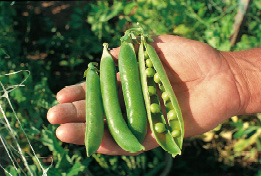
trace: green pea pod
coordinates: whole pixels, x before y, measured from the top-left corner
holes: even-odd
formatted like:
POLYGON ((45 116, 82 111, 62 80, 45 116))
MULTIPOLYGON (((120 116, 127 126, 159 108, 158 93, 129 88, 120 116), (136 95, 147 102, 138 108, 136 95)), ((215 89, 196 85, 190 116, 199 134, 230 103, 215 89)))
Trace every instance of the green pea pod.
POLYGON ((118 97, 117 86, 116 71, 114 61, 112 57, 108 51, 108 45, 104 43, 104 48, 101 60, 100 67, 100 73, 101 89, 103 102, 105 113, 106 118, 109 130, 117 144, 123 149, 132 153, 135 153, 142 150, 145 150, 145 148, 132 133, 129 128, 127 124, 123 118, 120 106, 118 97))
MULTIPOLYGON (((145 105, 143 97, 140 79, 138 64, 136 56, 132 42, 129 37, 129 40, 122 41, 119 53, 118 62, 119 69, 122 87, 127 114, 127 119, 129 128, 139 141, 142 143, 146 135, 147 131, 147 117, 145 105)), ((127 38, 125 35, 125 39, 127 38)))
POLYGON ((175 141, 180 149, 182 149, 183 140, 184 136, 184 126, 182 114, 178 102, 168 78, 164 68, 155 50, 152 46, 147 43, 145 43, 145 47, 149 57, 151 60, 154 68, 158 74, 160 79, 161 84, 164 88, 164 92, 167 92, 169 99, 169 100, 164 102, 166 107, 167 113, 171 110, 175 112, 176 120, 167 116, 171 134, 174 138, 175 141))
POLYGON ((138 56, 139 60, 140 72, 142 86, 145 103, 147 111, 148 120, 149 120, 150 127, 155 138, 158 143, 162 148, 170 153, 173 157, 178 154, 181 154, 181 150, 175 142, 168 129, 167 130, 167 125, 160 107, 159 108, 160 110, 157 111, 153 110, 152 106, 156 104, 160 106, 160 102, 158 97, 157 94, 150 95, 148 88, 149 87, 154 86, 155 88, 155 84, 152 77, 147 77, 146 72, 145 60, 144 43, 142 42, 140 46, 138 56), (166 130, 157 130, 157 126, 164 126, 162 125, 163 123, 165 127, 166 125, 166 130))
POLYGON ((104 123, 103 116, 104 118, 101 93, 100 84, 100 80, 98 75, 96 71, 98 71, 97 70, 94 65, 96 63, 89 63, 88 68, 85 73, 86 81, 86 123, 85 140, 85 144, 87 156, 89 157, 97 151, 102 141, 103 134, 104 128, 104 123))

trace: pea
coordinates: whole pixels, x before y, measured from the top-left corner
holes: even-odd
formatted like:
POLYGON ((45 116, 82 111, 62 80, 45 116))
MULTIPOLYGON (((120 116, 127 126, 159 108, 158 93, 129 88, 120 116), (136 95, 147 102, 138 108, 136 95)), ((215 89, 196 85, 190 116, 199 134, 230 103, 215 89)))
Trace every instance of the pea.
POLYGON ((170 120, 169 123, 169 125, 171 129, 172 130, 177 129, 175 130, 180 130, 180 125, 178 120, 170 120))
POLYGON ((168 121, 169 120, 176 120, 177 118, 177 114, 175 110, 174 109, 170 110, 167 114, 168 121))
POLYGON ((97 151, 102 141, 103 134, 104 128, 104 122, 103 117, 104 117, 102 101, 100 85, 100 80, 95 65, 98 63, 89 63, 88 68, 85 73, 86 79, 86 93, 85 97, 86 103, 86 122, 85 141, 86 154, 89 157, 97 151))
POLYGON ((180 130, 173 130, 171 133, 172 137, 178 137, 180 134, 180 130))
POLYGON ((147 51, 145 51, 144 54, 145 59, 149 59, 149 56, 147 51))
POLYGON ((165 101, 163 102, 167 102, 170 98, 168 93, 167 92, 163 92, 162 95, 162 99, 165 101))
POLYGON ((148 86, 148 91, 150 96, 153 95, 157 94, 156 93, 156 87, 152 86, 148 86))
MULTIPOLYGON (((122 41, 120 49, 118 59, 118 63, 120 75, 123 94, 126 107, 128 126, 134 135, 140 142, 144 142, 143 141, 146 135, 147 129, 147 117, 145 105, 143 96, 142 91, 140 79, 139 70, 133 44, 128 41, 122 41)), ((156 71, 152 68, 148 68, 148 76, 153 76, 156 71)))
POLYGON ((161 111, 161 109, 159 104, 154 103, 150 105, 150 109, 152 113, 160 113, 161 111))
POLYGON ((165 107, 171 110, 172 109, 174 109, 173 105, 171 101, 170 101, 166 103, 165 107))
POLYGON ((156 123, 155 126, 155 131, 159 133, 164 133, 162 132, 166 131, 166 129, 165 124, 164 124, 160 122, 158 123, 156 123))
POLYGON ((155 73, 155 70, 152 68, 148 68, 145 70, 147 77, 153 77, 155 73))
POLYGON ((100 80, 102 97, 105 114, 106 121, 108 125, 108 128, 113 138, 116 142, 123 150, 128 151, 132 153, 136 153, 137 152, 145 149, 146 148, 142 145, 140 143, 129 128, 122 115, 121 109, 118 96, 118 92, 116 74, 116 70, 114 61, 112 57, 108 51, 108 45, 104 45, 104 47, 100 65, 100 80))
POLYGON ((155 83, 160 83, 160 78, 158 73, 155 73, 154 75, 154 79, 155 83))
POLYGON ((153 65, 151 59, 147 59, 146 62, 146 66, 150 68, 154 66, 153 65))

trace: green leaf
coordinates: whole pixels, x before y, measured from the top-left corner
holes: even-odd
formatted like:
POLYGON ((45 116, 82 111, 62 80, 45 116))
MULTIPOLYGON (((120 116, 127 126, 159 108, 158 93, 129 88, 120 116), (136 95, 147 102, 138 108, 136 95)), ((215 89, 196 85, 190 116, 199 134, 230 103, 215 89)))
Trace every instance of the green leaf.
POLYGON ((127 4, 124 9, 124 13, 125 15, 129 15, 130 14, 132 10, 137 4, 135 1, 131 1, 128 3, 127 4))
POLYGON ((219 131, 222 127, 222 124, 219 124, 216 128, 212 129, 215 131, 219 131))
POLYGON ((254 3, 254 4, 260 11, 261 9, 261 1, 256 0, 252 2, 254 3))
POLYGON ((33 126, 32 125, 30 129, 25 129, 26 133, 29 133, 31 135, 36 135, 40 134, 40 130, 36 128, 33 126))
MULTIPOLYGON (((21 174, 18 174, 21 172, 16 172, 18 171, 14 169, 16 168, 12 167, 9 172, 10 172, 12 176, 16 176, 21 174)), ((19 168, 19 170, 20 170, 20 169, 19 168)))
POLYGON ((203 7, 198 10, 198 14, 200 17, 204 17, 206 13, 207 9, 206 5, 205 7, 203 7))
POLYGON ((66 60, 63 60, 59 62, 59 65, 62 66, 68 66, 69 64, 70 63, 66 60))
POLYGON ((191 29, 184 24, 181 24, 175 27, 173 32, 177 34, 183 34, 183 35, 189 32, 190 32, 191 29))
POLYGON ((67 153, 61 153, 63 154, 59 154, 58 157, 58 161, 55 167, 56 168, 60 170, 64 170, 65 169, 66 171, 73 165, 71 160, 67 153))
POLYGON ((84 21, 82 17, 76 14, 72 14, 71 18, 72 18, 73 21, 77 21, 82 22, 84 21))
POLYGON ((249 24, 249 30, 254 30, 254 29, 257 25, 258 23, 255 21, 251 21, 249 24))
POLYGON ((53 176, 62 176, 58 169, 57 169, 53 167, 52 167, 48 170, 47 175, 50 176, 48 175, 53 176))
POLYGON ((243 137, 245 129, 243 127, 239 129, 238 130, 233 136, 235 139, 239 139, 239 138, 243 137))
POLYGON ((78 176, 80 172, 84 171, 85 170, 85 166, 80 163, 82 162, 76 162, 66 175, 67 176, 78 176))
POLYGON ((261 129, 259 129, 255 134, 250 137, 246 139, 241 139, 236 142, 234 146, 234 151, 242 151, 244 150, 255 143, 260 135, 261 135, 261 129))
POLYGON ((51 152, 52 150, 54 154, 64 154, 65 152, 61 145, 61 142, 56 138, 55 133, 56 127, 53 125, 49 124, 47 129, 42 130, 42 136, 40 140, 42 141, 43 145, 47 146, 51 152))
POLYGON ((259 137, 256 142, 257 147, 258 151, 261 151, 261 137, 259 137))
POLYGON ((124 17, 123 19, 121 19, 119 20, 117 25, 119 25, 116 27, 120 29, 124 27, 127 21, 124 17))

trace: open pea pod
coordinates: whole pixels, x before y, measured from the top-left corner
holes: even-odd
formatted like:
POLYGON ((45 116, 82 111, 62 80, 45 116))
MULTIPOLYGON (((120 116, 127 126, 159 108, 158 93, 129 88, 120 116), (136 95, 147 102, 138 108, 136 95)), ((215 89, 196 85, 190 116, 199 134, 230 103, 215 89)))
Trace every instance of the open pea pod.
POLYGON ((146 43, 144 43, 145 48, 148 55, 148 57, 151 61, 154 68, 156 72, 154 76, 154 81, 158 82, 159 86, 161 89, 162 95, 166 94, 165 99, 163 95, 163 97, 164 103, 166 108, 169 127, 170 132, 173 137, 175 142, 181 150, 182 148, 183 141, 184 135, 184 126, 182 114, 176 97, 172 87, 166 73, 164 68, 155 50, 150 44, 146 43))
MULTIPOLYGON (((165 72, 158 57, 155 56, 155 54, 147 44, 142 41, 140 46, 138 55, 139 61, 140 72, 143 94, 144 98, 146 107, 148 120, 150 125, 150 127, 156 140, 160 146, 174 157, 178 154, 181 154, 181 148, 182 142, 176 142, 177 139, 173 138, 172 133, 171 135, 171 130, 169 130, 162 112, 159 99, 156 90, 156 86, 153 78, 154 72, 153 74, 154 67, 157 72, 160 72, 160 76, 165 74, 166 77, 162 76, 164 84, 163 84, 168 92, 173 91, 170 85, 170 83, 165 80, 167 77, 165 72), (151 61, 154 61, 149 65, 145 60, 145 50, 144 46, 145 46, 148 54, 147 58, 152 58, 151 61), (152 71, 152 74, 148 72, 152 71), (172 90, 169 90, 169 86, 170 88, 172 90)), ((174 93, 169 93, 170 96, 174 96, 169 99, 173 102, 173 107, 177 103, 174 93)), ((179 125, 182 130, 180 136, 184 133, 183 121, 180 121, 179 125)), ((177 110, 180 118, 182 118, 180 110, 177 110)), ((180 139, 182 137, 177 137, 180 139)))

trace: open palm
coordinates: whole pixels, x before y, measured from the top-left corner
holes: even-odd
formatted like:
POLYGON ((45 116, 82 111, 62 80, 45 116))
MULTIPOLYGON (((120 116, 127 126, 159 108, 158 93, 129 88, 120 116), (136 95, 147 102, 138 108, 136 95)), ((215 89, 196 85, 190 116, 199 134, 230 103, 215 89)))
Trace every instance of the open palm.
MULTIPOLYGON (((237 108, 239 107, 240 99, 234 77, 228 63, 222 55, 222 52, 216 50, 207 44, 172 35, 163 35, 159 36, 153 36, 154 41, 152 44, 159 56, 167 73, 171 83, 180 105, 183 115, 185 130, 185 137, 201 134, 214 128, 220 123, 226 119, 236 114, 237 108)), ((47 117, 51 124, 62 124, 56 131, 57 137, 62 141, 77 144, 84 145, 85 121, 85 88, 84 84, 80 84, 66 87, 57 94, 57 99, 61 104, 55 106, 48 111, 47 117)), ((132 155, 123 150, 116 144, 106 128, 105 129, 102 143, 97 152, 112 155, 132 155)), ((158 146, 150 130, 149 130, 143 144, 147 151, 158 146)), ((117 63, 119 48, 110 51, 117 63)))

